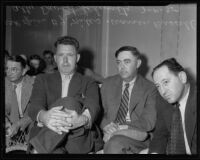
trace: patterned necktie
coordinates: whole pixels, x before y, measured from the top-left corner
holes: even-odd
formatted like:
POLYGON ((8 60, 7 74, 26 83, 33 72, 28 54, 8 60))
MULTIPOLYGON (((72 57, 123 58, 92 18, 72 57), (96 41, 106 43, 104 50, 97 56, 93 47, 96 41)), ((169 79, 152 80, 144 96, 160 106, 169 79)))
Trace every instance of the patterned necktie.
POLYGON ((182 120, 180 111, 179 106, 181 105, 177 103, 175 108, 174 111, 172 119, 171 129, 170 136, 167 147, 167 154, 186 154, 185 144, 184 137, 182 122, 182 120))
POLYGON ((128 87, 129 89, 129 83, 127 83, 126 82, 125 87, 121 101, 120 105, 115 121, 115 123, 124 124, 125 120, 126 122, 126 117, 128 110, 129 94, 128 87))

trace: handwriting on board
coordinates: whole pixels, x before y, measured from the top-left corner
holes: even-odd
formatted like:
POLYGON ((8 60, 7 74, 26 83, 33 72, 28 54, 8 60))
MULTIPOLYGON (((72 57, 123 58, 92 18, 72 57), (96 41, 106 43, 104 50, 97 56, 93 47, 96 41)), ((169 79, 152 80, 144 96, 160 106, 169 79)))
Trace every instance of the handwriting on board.
POLYGON ((92 25, 100 25, 103 23, 102 16, 102 10, 106 10, 111 13, 116 15, 116 18, 109 18, 105 21, 111 25, 115 26, 118 25, 129 25, 143 27, 147 26, 151 26, 155 28, 155 29, 159 29, 163 26, 175 27, 179 25, 189 31, 196 29, 196 19, 189 19, 180 21, 176 19, 167 19, 163 20, 159 19, 155 19, 156 15, 166 14, 170 16, 171 15, 178 15, 180 10, 179 5, 175 5, 171 6, 114 6, 116 7, 108 6, 49 6, 12 6, 11 9, 13 14, 22 14, 21 19, 16 19, 18 20, 12 19, 13 20, 6 19, 6 26, 14 26, 16 27, 27 26, 35 27, 46 24, 51 25, 54 27, 67 24, 67 23, 71 26, 75 25, 79 25, 82 27, 89 27, 92 25), (34 17, 35 10, 40 11, 40 17, 34 17), (139 15, 140 18, 135 18, 135 14, 139 15), (51 17, 51 16, 53 12, 57 16, 51 17), (151 17, 146 19, 142 17, 151 17))

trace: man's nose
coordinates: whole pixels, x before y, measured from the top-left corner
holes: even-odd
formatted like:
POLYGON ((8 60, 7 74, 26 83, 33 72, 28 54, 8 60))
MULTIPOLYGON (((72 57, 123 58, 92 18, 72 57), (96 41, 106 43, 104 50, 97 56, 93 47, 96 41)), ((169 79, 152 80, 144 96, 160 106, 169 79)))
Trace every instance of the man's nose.
POLYGON ((63 56, 63 61, 64 63, 68 63, 68 57, 66 55, 64 58, 63 56))

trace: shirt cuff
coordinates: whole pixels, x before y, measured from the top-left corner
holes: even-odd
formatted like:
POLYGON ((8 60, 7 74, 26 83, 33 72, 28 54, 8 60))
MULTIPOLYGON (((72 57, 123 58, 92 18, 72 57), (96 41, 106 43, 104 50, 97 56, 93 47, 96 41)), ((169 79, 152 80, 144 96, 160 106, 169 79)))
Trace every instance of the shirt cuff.
POLYGON ((39 127, 43 127, 44 126, 42 122, 40 121, 39 120, 39 114, 40 114, 42 110, 41 109, 38 113, 36 119, 38 128, 39 127))
POLYGON ((91 126, 91 117, 90 113, 88 109, 85 109, 83 113, 81 114, 84 115, 88 118, 88 123, 84 125, 86 125, 86 127, 90 128, 91 126))

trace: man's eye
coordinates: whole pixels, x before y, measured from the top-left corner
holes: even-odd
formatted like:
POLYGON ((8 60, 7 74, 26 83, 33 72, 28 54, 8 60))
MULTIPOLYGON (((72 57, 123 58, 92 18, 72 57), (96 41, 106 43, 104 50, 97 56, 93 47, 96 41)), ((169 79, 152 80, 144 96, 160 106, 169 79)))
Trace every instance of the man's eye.
POLYGON ((164 81, 164 83, 162 84, 167 85, 168 83, 168 81, 164 81))
POLYGON ((116 61, 117 65, 121 64, 120 63, 120 61, 116 61))
POLYGON ((130 63, 130 60, 126 60, 124 61, 125 63, 126 64, 130 63))

